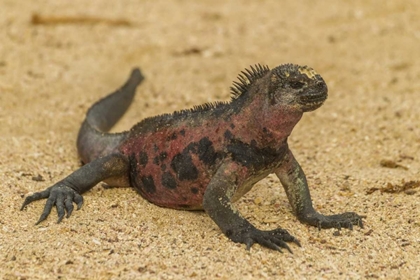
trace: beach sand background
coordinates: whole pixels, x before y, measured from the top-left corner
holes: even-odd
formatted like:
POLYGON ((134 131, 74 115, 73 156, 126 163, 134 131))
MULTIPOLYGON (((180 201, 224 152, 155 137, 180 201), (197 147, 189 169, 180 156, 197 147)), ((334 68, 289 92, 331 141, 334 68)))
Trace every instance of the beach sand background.
POLYGON ((281 1, 269 0, 253 1, 187 0, 159 1, 52 1, 0 0, 0 279, 350 279, 419 279, 420 271, 420 186, 420 37, 420 1, 281 1), (41 225, 34 226, 46 201, 36 202, 19 211, 26 194, 45 189, 78 168, 80 164, 75 146, 77 132, 88 108, 97 100, 120 86, 135 66, 140 66, 147 79, 139 89, 133 106, 113 131, 126 130, 143 118, 208 102, 229 100, 229 87, 240 71, 256 62, 274 67, 285 62, 309 65, 322 75, 329 87, 329 99, 320 109, 304 115, 289 139, 289 145, 307 175, 315 208, 325 214, 354 211, 367 216, 364 228, 355 227, 353 231, 322 230, 299 223, 292 213, 285 194, 276 177, 272 175, 256 184, 252 191, 236 203, 242 214, 259 228, 272 229, 281 226, 299 239, 303 247, 290 246, 295 254, 275 252, 255 244, 249 252, 242 245, 230 242, 204 212, 188 212, 161 208, 148 203, 131 188, 105 188, 100 184, 84 195, 85 205, 60 224, 56 224, 56 211, 41 225))

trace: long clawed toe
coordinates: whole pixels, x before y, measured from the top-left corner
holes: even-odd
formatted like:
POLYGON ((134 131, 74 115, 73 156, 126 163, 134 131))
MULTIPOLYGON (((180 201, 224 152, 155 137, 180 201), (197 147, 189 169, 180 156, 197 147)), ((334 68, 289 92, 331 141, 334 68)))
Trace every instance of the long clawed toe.
POLYGON ((353 212, 346 212, 346 213, 328 216, 319 216, 315 225, 317 226, 319 230, 323 229, 332 228, 338 229, 339 231, 343 228, 351 230, 353 230, 353 226, 356 225, 360 227, 360 228, 364 228, 363 223, 363 218, 366 218, 366 216, 362 216, 357 214, 353 212))
POLYGON ((247 250, 249 250, 251 246, 255 243, 257 243, 263 246, 277 251, 282 252, 282 249, 285 249, 291 253, 294 253, 286 242, 292 242, 299 246, 301 246, 300 242, 296 238, 289 234, 286 230, 280 229, 269 231, 262 231, 255 229, 252 233, 250 237, 244 242, 247 246, 247 250))
POLYGON ((48 217, 51 212, 53 207, 55 206, 57 211, 58 218, 57 223, 61 222, 65 216, 68 218, 70 217, 74 209, 73 202, 77 204, 77 211, 81 208, 83 204, 83 197, 74 190, 64 185, 55 185, 43 191, 35 193, 26 197, 24 202, 21 207, 21 211, 29 204, 35 201, 42 199, 47 199, 46 203, 40 217, 36 223, 36 226, 43 221, 48 217))
POLYGON ((48 188, 45 190, 40 192, 36 192, 31 195, 27 196, 24 201, 20 209, 22 211, 26 206, 35 201, 43 199, 48 198, 50 194, 50 188, 48 188))

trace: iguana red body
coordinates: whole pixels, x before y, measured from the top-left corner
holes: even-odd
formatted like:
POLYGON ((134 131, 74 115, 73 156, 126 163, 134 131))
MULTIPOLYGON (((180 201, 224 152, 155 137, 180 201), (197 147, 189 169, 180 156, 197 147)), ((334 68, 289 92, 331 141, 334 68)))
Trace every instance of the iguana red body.
POLYGON ((81 194, 101 181, 117 186, 133 186, 147 200, 157 205, 179 209, 204 209, 228 237, 235 242, 245 243, 249 248, 254 242, 278 250, 282 247, 290 250, 286 242, 300 243, 285 230, 260 231, 239 214, 232 203, 251 189, 254 184, 271 173, 276 173, 284 187, 293 210, 300 221, 321 228, 352 228, 353 223, 362 226, 362 217, 352 212, 328 216, 321 215, 313 209, 305 175, 287 145, 287 139, 304 112, 318 108, 327 99, 327 87, 321 76, 309 67, 286 64, 272 69, 258 65, 242 72, 232 88, 232 101, 206 104, 190 109, 145 119, 126 132, 114 134, 106 133, 126 111, 132 100, 137 86, 143 79, 139 69, 134 70, 130 78, 122 88, 93 105, 80 129, 77 145, 84 166, 50 188, 27 197, 22 207, 38 199, 48 198, 45 208, 38 223, 46 219, 55 204, 60 222, 66 213, 68 218, 73 210, 73 201, 81 208, 83 200, 81 194))

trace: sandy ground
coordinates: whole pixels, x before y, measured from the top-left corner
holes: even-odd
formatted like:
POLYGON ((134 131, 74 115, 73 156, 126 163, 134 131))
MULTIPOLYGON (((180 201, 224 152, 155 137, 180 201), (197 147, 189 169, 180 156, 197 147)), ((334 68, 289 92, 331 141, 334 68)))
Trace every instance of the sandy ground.
POLYGON ((420 1, 208 1, 99 1, 32 1, 0 0, 0 279, 259 279, 358 279, 363 278, 420 279, 420 212, 419 208, 420 152, 420 36, 420 1), (56 225, 56 211, 41 225, 33 226, 44 206, 44 201, 34 203, 21 212, 19 208, 26 194, 44 189, 79 167, 75 144, 76 134, 87 109, 93 102, 121 85, 134 66, 140 66, 148 79, 139 89, 134 105, 114 131, 127 129, 142 118, 212 101, 229 99, 229 88, 239 71, 255 63, 263 63, 272 67, 289 62, 309 65, 322 75, 328 84, 330 97, 324 106, 315 112, 306 114, 289 139, 290 146, 307 175, 316 209, 326 214, 354 211, 367 216, 364 229, 319 231, 298 222, 277 179, 271 176, 258 183, 237 205, 244 216, 261 229, 286 228, 301 241, 303 247, 292 246, 294 254, 275 252, 255 244, 248 252, 244 246, 230 242, 204 212, 189 212, 160 208, 147 202, 131 188, 104 189, 100 184, 85 194, 85 205, 70 218, 56 225))

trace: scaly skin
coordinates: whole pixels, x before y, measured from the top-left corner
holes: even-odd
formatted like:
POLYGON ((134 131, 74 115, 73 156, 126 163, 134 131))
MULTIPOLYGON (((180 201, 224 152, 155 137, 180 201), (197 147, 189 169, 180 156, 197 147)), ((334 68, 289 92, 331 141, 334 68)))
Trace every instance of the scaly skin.
POLYGON ((300 245, 297 239, 281 228, 269 231, 260 231, 242 216, 232 203, 249 191, 254 184, 271 173, 275 173, 283 185, 294 213, 301 222, 321 228, 350 228, 354 225, 363 226, 362 217, 352 212, 327 216, 314 211, 305 175, 288 147, 287 140, 293 128, 305 112, 314 110, 321 106, 327 97, 327 87, 322 77, 309 67, 287 64, 271 69, 258 65, 242 72, 232 88, 232 101, 224 103, 204 104, 195 108, 145 119, 133 127, 130 131, 117 134, 106 133, 126 111, 132 100, 136 88, 143 78, 139 70, 134 70, 130 78, 122 88, 93 105, 80 129, 77 144, 81 158, 87 164, 50 188, 27 197, 21 209, 35 200, 47 198, 47 202, 38 223, 46 219, 55 205, 61 222, 65 215, 70 216, 75 202, 80 210, 83 202, 82 194, 101 181, 118 186, 132 186, 145 198, 156 205, 179 209, 204 209, 228 238, 235 242, 245 243, 248 249, 255 243, 280 251, 283 247, 292 252, 286 242, 293 242, 300 245))

